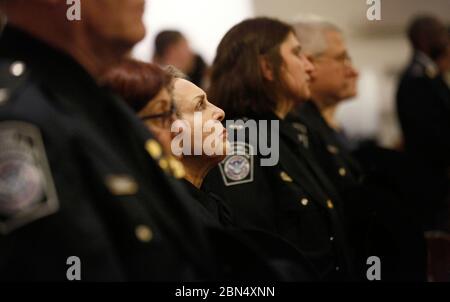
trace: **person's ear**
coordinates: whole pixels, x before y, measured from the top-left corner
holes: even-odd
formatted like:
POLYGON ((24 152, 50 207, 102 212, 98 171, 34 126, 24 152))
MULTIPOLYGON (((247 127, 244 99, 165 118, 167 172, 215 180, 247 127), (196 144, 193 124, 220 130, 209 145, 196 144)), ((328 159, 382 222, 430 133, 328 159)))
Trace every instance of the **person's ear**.
POLYGON ((262 74, 265 79, 269 81, 274 81, 274 74, 273 69, 271 65, 265 56, 260 56, 259 59, 259 63, 262 74))

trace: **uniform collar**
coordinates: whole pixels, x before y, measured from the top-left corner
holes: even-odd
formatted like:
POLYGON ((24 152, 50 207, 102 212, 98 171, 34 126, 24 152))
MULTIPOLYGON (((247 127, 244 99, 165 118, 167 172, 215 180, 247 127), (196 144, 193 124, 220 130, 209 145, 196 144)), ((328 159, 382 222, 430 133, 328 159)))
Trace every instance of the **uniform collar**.
POLYGON ((24 62, 29 69, 40 78, 56 80, 61 80, 61 71, 63 70, 65 74, 70 74, 70 77, 73 82, 83 82, 84 85, 88 84, 97 86, 95 79, 71 56, 59 49, 54 47, 22 30, 10 25, 6 25, 0 37, 0 56, 2 57, 24 62))

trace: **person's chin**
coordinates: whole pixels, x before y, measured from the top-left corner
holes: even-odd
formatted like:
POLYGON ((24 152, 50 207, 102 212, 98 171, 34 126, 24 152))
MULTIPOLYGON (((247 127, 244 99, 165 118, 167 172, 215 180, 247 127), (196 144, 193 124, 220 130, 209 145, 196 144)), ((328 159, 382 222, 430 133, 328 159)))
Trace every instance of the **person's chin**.
POLYGON ((141 21, 140 24, 135 26, 135 31, 134 29, 133 34, 134 44, 135 44, 139 42, 145 38, 146 34, 146 30, 145 26, 141 21))
POLYGON ((357 95, 356 91, 351 91, 346 93, 342 95, 341 95, 340 99, 343 101, 349 100, 355 98, 357 95))
POLYGON ((135 24, 128 26, 127 30, 124 31, 122 35, 122 41, 132 47, 139 42, 145 38, 146 34, 146 29, 143 23, 139 22, 138 24, 135 24))
POLYGON ((310 87, 308 87, 304 89, 300 95, 300 97, 302 101, 306 101, 310 99, 311 97, 311 92, 309 88, 310 87))
POLYGON ((350 87, 349 88, 347 94, 348 94, 348 98, 352 98, 357 96, 358 92, 356 86, 354 85, 350 87))

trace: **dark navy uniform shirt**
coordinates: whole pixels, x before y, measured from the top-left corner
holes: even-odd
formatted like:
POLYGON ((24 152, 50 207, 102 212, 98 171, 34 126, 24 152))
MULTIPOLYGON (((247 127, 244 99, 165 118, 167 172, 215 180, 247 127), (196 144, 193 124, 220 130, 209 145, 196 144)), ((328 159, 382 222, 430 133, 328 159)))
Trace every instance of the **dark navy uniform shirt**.
POLYGON ((197 223, 192 207, 196 204, 182 186, 160 169, 158 163, 162 155, 161 148, 124 102, 98 87, 94 79, 71 57, 17 29, 7 27, 0 38, 0 280, 67 280, 66 272, 69 267, 66 263, 68 257, 77 256, 81 262, 81 279, 86 281, 153 280, 202 280, 215 278, 214 260, 202 228, 197 223))
MULTIPOLYGON (((282 237, 293 245, 310 261, 322 280, 343 280, 350 277, 349 255, 340 215, 339 197, 331 184, 317 165, 297 144, 297 135, 289 123, 279 120, 274 114, 255 118, 256 123, 263 120, 268 121, 269 126, 272 120, 278 122, 274 133, 265 132, 256 124, 255 137, 250 137, 250 130, 237 122, 229 130, 235 133, 232 143, 234 154, 228 156, 217 168, 209 173, 204 182, 203 188, 222 197, 232 210, 237 225, 242 228, 261 230, 282 237), (262 156, 258 149, 258 142, 254 139, 263 137, 273 143, 278 139, 279 143, 274 150, 279 153, 279 160, 274 166, 262 166, 261 162, 269 157, 262 156), (243 132, 247 132, 247 136, 239 136, 243 132)), ((250 120, 246 117, 241 119, 244 122, 250 120)))

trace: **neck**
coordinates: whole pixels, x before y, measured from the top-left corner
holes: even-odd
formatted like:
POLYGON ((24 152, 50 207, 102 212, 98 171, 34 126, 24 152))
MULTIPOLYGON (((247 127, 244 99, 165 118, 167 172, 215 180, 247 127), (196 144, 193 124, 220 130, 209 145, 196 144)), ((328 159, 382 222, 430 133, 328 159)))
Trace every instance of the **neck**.
POLYGON ((337 107, 338 106, 335 105, 327 107, 320 111, 324 119, 328 125, 332 128, 336 130, 339 130, 339 125, 336 119, 335 118, 335 114, 337 107))
POLYGON ((106 71, 108 68, 116 62, 123 56, 124 52, 111 53, 111 51, 105 51, 104 47, 99 45, 101 47, 94 47, 89 41, 81 40, 78 47, 70 47, 70 49, 65 49, 67 53, 68 53, 81 65, 96 79, 100 78, 106 71), (95 52, 91 51, 96 48, 95 52))
POLYGON ((274 113, 275 113, 275 115, 282 120, 284 119, 293 108, 294 104, 294 101, 287 99, 280 99, 277 104, 277 107, 274 113))
POLYGON ((203 157, 195 156, 190 157, 185 157, 180 161, 183 163, 185 170, 185 176, 184 178, 196 187, 200 189, 204 179, 210 170, 216 166, 218 162, 213 162, 205 161, 203 157))
POLYGON ((335 118, 335 115, 337 108, 338 101, 329 99, 323 98, 318 97, 320 96, 313 96, 313 100, 315 104, 318 108, 322 116, 328 125, 332 128, 337 130, 339 129, 339 125, 335 118))

